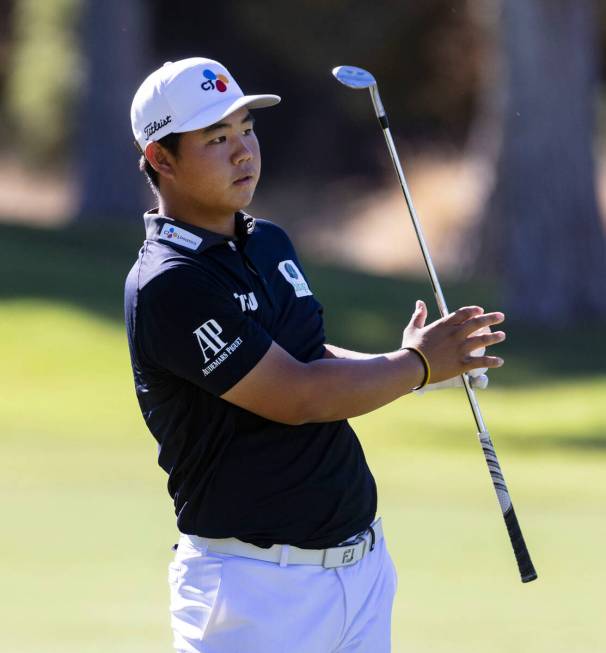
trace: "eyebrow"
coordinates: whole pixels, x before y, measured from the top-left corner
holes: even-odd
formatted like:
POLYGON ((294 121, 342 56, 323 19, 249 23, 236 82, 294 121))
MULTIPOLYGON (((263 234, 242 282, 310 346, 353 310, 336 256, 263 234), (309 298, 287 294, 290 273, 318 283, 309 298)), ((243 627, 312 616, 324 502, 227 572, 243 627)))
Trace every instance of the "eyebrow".
MULTIPOLYGON (((203 133, 207 133, 215 131, 224 128, 228 128, 232 126, 231 123, 225 122, 220 122, 212 125, 203 129, 203 133)), ((251 122, 254 126, 255 118, 249 111, 244 117, 240 123, 243 124, 247 122, 251 122)))

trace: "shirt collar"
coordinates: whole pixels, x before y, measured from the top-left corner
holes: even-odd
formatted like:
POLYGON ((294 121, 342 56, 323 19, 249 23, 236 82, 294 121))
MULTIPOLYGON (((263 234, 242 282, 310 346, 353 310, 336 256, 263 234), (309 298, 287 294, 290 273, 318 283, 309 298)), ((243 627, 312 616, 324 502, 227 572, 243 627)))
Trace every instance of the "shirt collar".
MULTIPOLYGON (((226 243, 235 240, 228 236, 207 230, 160 214, 157 207, 143 214, 147 239, 160 241, 174 247, 179 250, 198 254, 213 246, 226 243)), ((245 246, 248 239, 255 229, 256 222, 255 218, 241 211, 236 211, 235 216, 235 232, 237 240, 241 243, 241 247, 245 246)))

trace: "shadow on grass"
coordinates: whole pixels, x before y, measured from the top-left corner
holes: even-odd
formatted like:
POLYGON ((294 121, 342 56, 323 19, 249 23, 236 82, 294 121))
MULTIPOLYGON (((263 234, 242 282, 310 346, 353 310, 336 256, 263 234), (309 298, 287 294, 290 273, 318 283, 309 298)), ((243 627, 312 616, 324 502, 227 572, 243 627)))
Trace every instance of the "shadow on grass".
MULTIPOLYGON (((3 283, 0 290, 0 299, 38 298, 72 304, 117 323, 123 321, 123 284, 128 271, 135 260, 144 236, 143 222, 139 225, 103 221, 103 223, 77 223, 54 231, 11 225, 0 225, 0 241, 2 249, 0 272, 3 283)), ((417 298, 424 298, 431 311, 430 320, 439 317, 428 281, 409 278, 379 277, 357 270, 307 261, 305 267, 315 294, 325 307, 326 330, 329 341, 347 348, 373 352, 393 350, 399 346, 402 330, 409 320, 417 298)), ((606 367, 606 345, 603 325, 582 325, 573 331, 557 331, 535 330, 512 324, 506 326, 509 339, 497 348, 506 360, 506 365, 492 376, 494 385, 516 385, 563 381, 572 377, 603 374, 606 367)), ((482 304, 488 311, 500 308, 496 288, 486 282, 444 283, 444 291, 451 308, 469 304, 482 304)))
MULTIPOLYGON (((430 309, 429 321, 439 318, 429 281, 410 278, 379 277, 359 271, 330 266, 308 264, 306 269, 316 296, 324 303, 326 328, 329 340, 339 345, 356 350, 375 352, 390 351, 400 346, 401 332, 408 322, 414 309, 416 299, 423 299, 430 309)), ((494 385, 515 386, 565 382, 571 378, 604 375, 606 368, 606 350, 605 325, 581 323, 576 329, 560 330, 538 329, 519 324, 506 323, 507 340, 493 349, 507 361, 502 368, 492 373, 491 381, 494 385)), ((443 283, 443 291, 451 309, 467 305, 480 304, 487 310, 502 310, 496 286, 483 282, 443 283)))
POLYGON ((596 433, 596 435, 579 437, 544 437, 538 448, 574 449, 589 452, 593 451, 602 452, 606 452, 606 438, 604 433, 596 433))

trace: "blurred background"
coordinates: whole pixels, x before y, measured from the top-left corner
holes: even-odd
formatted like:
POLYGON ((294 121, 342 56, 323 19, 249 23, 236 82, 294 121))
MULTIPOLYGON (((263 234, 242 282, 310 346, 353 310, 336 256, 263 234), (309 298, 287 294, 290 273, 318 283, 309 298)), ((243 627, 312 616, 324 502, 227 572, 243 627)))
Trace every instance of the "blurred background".
POLYGON ((177 535, 165 476, 155 463, 156 447, 141 418, 134 391, 122 315, 123 282, 144 237, 141 213, 155 202, 137 166, 129 118, 131 98, 145 76, 166 61, 196 55, 220 59, 248 93, 269 92, 283 96, 280 106, 256 115, 265 171, 250 212, 285 226, 301 252, 314 292, 324 305, 329 342, 374 353, 396 348, 418 297, 435 304, 402 196, 368 96, 337 85, 329 71, 339 63, 367 67, 377 78, 411 190, 451 309, 472 303, 507 311, 508 341, 499 348, 506 360, 480 399, 540 580, 522 586, 464 394, 456 390, 404 399, 353 422, 379 486, 379 509, 400 575, 394 617, 394 652, 606 652, 602 623, 605 584, 606 512, 606 291, 606 7, 596 0, 375 0, 324 0, 209 3, 148 0, 0 0, 0 435, 3 453, 1 547, 0 650, 15 653, 153 653, 171 650, 166 570, 177 535))

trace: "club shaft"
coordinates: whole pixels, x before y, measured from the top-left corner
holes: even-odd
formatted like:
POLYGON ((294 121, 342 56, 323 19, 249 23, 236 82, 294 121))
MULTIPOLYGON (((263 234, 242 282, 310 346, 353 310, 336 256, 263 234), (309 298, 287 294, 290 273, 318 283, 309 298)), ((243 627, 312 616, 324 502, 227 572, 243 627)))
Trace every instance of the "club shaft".
MULTIPOLYGON (((391 159, 396 170, 397 174, 409 211, 412 222, 422 253, 423 257, 430 279, 434 294, 440 313, 444 318, 449 312, 443 292, 419 221, 405 177, 387 121, 385 112, 376 85, 369 88, 375 112, 380 121, 391 159)), ((467 375, 463 373, 462 377, 464 386, 479 433, 486 433, 486 427, 474 392, 469 383, 467 375)))
POLYGON ((409 210, 413 225, 415 231, 419 242, 438 306, 440 312, 443 317, 449 313, 443 292, 425 240, 424 236, 401 165, 390 130, 388 126, 387 120, 381 121, 381 117, 385 118, 386 115, 376 85, 371 88, 371 96, 375 110, 381 122, 383 132, 393 164, 396 170, 401 187, 409 210))
MULTIPOLYGON (((496 494, 498 499, 518 565, 522 581, 527 582, 537 579, 537 575, 528 552, 493 445, 467 374, 462 374, 463 385, 478 429, 478 435, 496 494)), ((439 311, 444 318, 449 313, 445 299, 411 196, 389 127, 387 117, 380 98, 377 86, 373 84, 369 89, 375 112, 382 128, 389 152, 401 186, 429 276, 439 311)))

